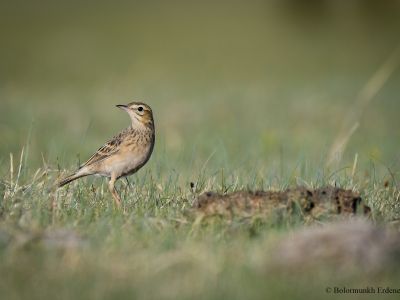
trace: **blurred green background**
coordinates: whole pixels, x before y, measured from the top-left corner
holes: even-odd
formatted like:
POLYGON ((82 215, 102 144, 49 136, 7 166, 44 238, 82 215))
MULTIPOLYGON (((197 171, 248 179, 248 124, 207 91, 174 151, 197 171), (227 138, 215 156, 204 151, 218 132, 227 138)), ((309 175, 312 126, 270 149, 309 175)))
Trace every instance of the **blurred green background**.
MULTIPOLYGON (((16 1, 0 1, 0 129, 2 173, 8 172, 9 152, 18 156, 23 146, 28 147, 27 167, 34 169, 42 165, 42 155, 49 164, 72 169, 121 129, 129 124, 128 117, 113 106, 135 100, 143 100, 152 106, 155 113, 157 138, 155 154, 150 162, 150 168, 161 166, 189 176, 205 167, 211 173, 224 168, 228 172, 243 171, 246 175, 272 173, 293 170, 299 162, 323 166, 332 143, 357 95, 369 79, 398 46, 400 39, 400 1, 289 1, 99 1, 16 1)), ((350 139, 342 165, 352 163, 356 152, 362 165, 368 166, 373 161, 395 168, 399 166, 400 116, 400 71, 396 70, 366 109, 360 120, 360 127, 350 139)))

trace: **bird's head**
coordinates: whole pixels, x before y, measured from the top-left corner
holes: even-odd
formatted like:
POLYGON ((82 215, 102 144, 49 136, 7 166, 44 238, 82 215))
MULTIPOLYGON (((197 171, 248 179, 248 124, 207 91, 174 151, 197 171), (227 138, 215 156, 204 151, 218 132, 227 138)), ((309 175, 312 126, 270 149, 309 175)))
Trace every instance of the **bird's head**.
POLYGON ((124 105, 116 105, 117 107, 122 109, 126 111, 129 115, 131 119, 132 123, 133 128, 139 128, 143 126, 152 128, 154 125, 153 116, 151 108, 146 104, 141 102, 131 102, 131 103, 124 105))

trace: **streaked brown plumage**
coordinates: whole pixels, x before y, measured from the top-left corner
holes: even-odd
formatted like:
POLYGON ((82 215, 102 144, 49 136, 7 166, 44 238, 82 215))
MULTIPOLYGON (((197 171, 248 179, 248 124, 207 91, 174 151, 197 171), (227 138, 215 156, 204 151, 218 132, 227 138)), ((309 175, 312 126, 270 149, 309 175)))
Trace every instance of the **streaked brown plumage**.
POLYGON ((76 172, 60 181, 57 186, 61 187, 79 178, 90 175, 104 176, 109 178, 109 189, 112 194, 117 206, 121 206, 121 200, 114 186, 116 179, 130 175, 138 171, 149 159, 153 151, 155 139, 155 132, 153 116, 151 108, 143 102, 133 102, 126 105, 118 105, 116 106, 126 111, 129 115, 131 119, 131 125, 122 131, 97 150, 76 172))

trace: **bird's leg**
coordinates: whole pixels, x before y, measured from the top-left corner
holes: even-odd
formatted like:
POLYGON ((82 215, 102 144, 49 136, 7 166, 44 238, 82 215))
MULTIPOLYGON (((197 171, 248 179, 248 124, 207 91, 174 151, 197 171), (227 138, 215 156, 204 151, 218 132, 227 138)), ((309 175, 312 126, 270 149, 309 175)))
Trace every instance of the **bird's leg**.
POLYGON ((111 178, 108 184, 109 188, 109 190, 111 193, 113 197, 118 208, 122 207, 121 206, 121 199, 116 190, 114 184, 115 186, 116 177, 114 173, 113 175, 112 173, 111 178))

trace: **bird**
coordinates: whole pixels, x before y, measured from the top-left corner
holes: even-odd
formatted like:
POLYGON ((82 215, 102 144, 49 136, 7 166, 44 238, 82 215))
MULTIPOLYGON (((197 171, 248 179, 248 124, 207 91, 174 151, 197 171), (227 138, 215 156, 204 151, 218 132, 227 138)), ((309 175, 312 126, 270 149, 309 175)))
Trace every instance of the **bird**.
POLYGON ((120 132, 102 146, 83 164, 72 174, 59 181, 57 185, 59 188, 79 178, 91 175, 95 175, 109 178, 108 187, 117 207, 121 207, 121 199, 116 190, 115 185, 116 180, 134 174, 147 163, 153 151, 155 142, 155 128, 152 109, 146 104, 142 102, 132 102, 125 105, 117 105, 115 106, 127 112, 131 120, 131 125, 120 132))

